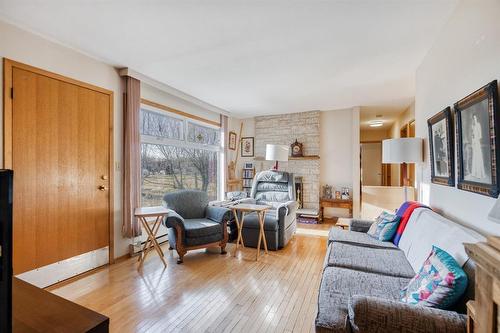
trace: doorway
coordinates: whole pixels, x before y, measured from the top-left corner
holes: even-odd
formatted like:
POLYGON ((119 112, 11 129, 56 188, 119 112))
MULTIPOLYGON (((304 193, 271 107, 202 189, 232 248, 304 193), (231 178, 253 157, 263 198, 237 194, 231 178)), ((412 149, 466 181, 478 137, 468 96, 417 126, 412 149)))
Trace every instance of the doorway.
MULTIPOLYGON (((38 271, 45 267, 53 267, 47 271, 54 272, 54 265, 64 263, 70 258, 82 258, 88 261, 104 251, 107 257, 98 259, 89 266, 98 266, 113 261, 113 192, 111 188, 113 181, 113 134, 112 130, 113 110, 113 92, 4 58, 4 92, 4 125, 4 167, 14 169, 13 232, 14 238, 13 257, 14 275, 38 271)), ((88 269, 80 266, 74 269, 76 275, 88 269)), ((56 282, 62 278, 54 277, 56 282)))

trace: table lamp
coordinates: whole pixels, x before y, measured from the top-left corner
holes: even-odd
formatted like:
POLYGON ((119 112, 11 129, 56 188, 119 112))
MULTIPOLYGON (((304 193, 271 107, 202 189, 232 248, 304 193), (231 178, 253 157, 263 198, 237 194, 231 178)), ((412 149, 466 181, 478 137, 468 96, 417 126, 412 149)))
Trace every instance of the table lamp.
POLYGON ((288 157, 289 147, 286 145, 282 145, 266 144, 266 157, 265 155, 266 160, 271 161, 275 161, 275 166, 274 164, 273 170, 278 170, 278 162, 281 161, 288 161, 288 157))
MULTIPOLYGON (((398 138, 394 139, 382 140, 382 163, 389 164, 401 164, 405 165, 408 163, 415 163, 422 162, 422 144, 423 140, 420 138, 398 138)), ((406 166, 403 170, 403 182, 405 198, 407 202, 407 170, 406 166)))

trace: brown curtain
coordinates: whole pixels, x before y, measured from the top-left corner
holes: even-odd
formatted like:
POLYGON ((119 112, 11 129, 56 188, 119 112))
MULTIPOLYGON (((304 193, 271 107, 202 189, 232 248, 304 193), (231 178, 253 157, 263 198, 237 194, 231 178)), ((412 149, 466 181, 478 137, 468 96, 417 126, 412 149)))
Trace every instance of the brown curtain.
MULTIPOLYGON (((229 128, 228 120, 229 122, 228 116, 220 114, 221 131, 223 132, 224 143, 223 141, 224 156, 223 154, 224 157, 222 161, 222 168, 224 176, 223 188, 223 193, 227 193, 228 166, 229 154, 230 149, 229 151, 228 147, 229 143, 228 133, 229 135, 228 126, 229 128)), ((225 198, 223 197, 219 200, 224 200, 225 198)))
POLYGON ((124 95, 123 126, 124 139, 123 162, 123 174, 124 178, 123 185, 123 221, 122 232, 124 236, 130 238, 139 236, 142 232, 139 222, 134 216, 134 209, 140 206, 140 180, 141 182, 140 140, 139 125, 141 92, 140 91, 140 81, 126 75, 125 80, 126 91, 124 95))

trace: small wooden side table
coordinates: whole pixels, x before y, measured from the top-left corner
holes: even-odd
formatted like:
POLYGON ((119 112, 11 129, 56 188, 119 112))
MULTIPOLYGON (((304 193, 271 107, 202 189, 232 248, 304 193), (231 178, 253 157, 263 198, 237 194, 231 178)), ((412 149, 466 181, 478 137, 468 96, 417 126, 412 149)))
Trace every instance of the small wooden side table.
POLYGON ((266 254, 268 253, 267 242, 265 235, 264 224, 265 217, 266 211, 272 207, 266 205, 246 204, 238 204, 231 207, 232 210, 235 217, 235 221, 238 229, 238 236, 236 242, 236 246, 234 255, 236 255, 236 252, 240 243, 243 248, 245 247, 242 235, 242 231, 244 219, 246 213, 255 212, 257 213, 259 220, 259 235, 257 248, 256 259, 257 262, 259 258, 261 242, 262 240, 264 243, 264 249, 266 254), (242 212, 241 221, 238 218, 238 211, 242 212))
POLYGON ((147 255, 152 248, 156 250, 165 267, 168 267, 164 257, 164 254, 161 248, 156 239, 156 236, 163 221, 164 217, 168 214, 168 210, 164 207, 160 206, 154 207, 144 207, 136 208, 134 214, 141 222, 142 226, 145 230, 148 235, 148 237, 143 247, 142 253, 140 255, 138 260, 139 264, 138 270, 141 268, 147 255), (148 221, 147 218, 156 218, 153 220, 148 221))
POLYGON ((323 221, 324 215, 324 208, 327 207, 340 208, 344 208, 349 210, 349 216, 352 217, 353 215, 353 203, 352 199, 333 199, 321 198, 320 201, 320 223, 324 222, 323 221))

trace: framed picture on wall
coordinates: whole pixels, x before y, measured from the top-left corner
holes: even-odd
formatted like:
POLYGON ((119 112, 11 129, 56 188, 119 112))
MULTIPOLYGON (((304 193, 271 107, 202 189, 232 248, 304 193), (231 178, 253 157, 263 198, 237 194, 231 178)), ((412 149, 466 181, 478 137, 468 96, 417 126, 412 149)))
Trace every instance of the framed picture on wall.
POLYGON ((235 132, 234 131, 230 131, 229 133, 228 140, 228 148, 231 150, 236 150, 236 146, 237 136, 235 132))
POLYGON ((453 125, 450 106, 427 120, 429 135, 429 145, 431 169, 431 182, 437 184, 451 186, 455 185, 454 151, 454 139, 453 125))
POLYGON ((254 157, 254 137, 242 137, 241 140, 241 157, 254 157))
POLYGON ((495 80, 459 101, 454 105, 457 131, 458 173, 458 188, 464 190, 473 192, 497 198, 499 191, 498 179, 500 175, 497 163, 500 157, 499 151, 500 143, 498 104, 498 86, 495 80))

